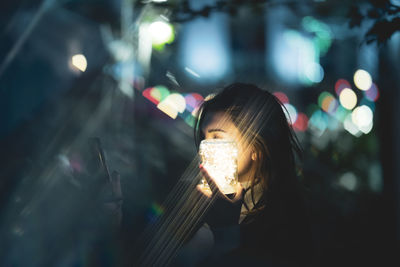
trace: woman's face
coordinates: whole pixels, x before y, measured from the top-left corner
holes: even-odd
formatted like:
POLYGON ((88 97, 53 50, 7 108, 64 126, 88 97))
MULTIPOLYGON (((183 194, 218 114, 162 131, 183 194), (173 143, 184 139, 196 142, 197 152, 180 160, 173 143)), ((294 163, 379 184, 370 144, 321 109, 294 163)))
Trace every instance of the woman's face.
POLYGON ((206 139, 229 139, 235 141, 237 145, 238 149, 238 176, 240 183, 251 179, 252 168, 253 162, 252 158, 253 150, 229 117, 225 112, 206 113, 203 124, 202 129, 201 129, 206 139))

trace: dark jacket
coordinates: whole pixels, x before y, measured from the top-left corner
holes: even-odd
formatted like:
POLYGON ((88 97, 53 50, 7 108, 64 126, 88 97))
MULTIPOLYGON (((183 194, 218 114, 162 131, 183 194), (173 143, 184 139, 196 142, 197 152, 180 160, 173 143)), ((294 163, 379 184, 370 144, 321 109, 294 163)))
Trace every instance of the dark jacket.
MULTIPOLYGON (((272 192, 268 198, 264 197, 257 203, 256 208, 266 203, 265 208, 257 213, 247 215, 238 227, 234 228, 234 224, 228 225, 218 225, 218 220, 206 218, 210 222, 211 228, 214 234, 215 247, 220 249, 210 255, 210 258, 206 260, 207 264, 218 266, 311 266, 312 248, 312 239, 310 225, 305 200, 300 194, 292 192, 280 192, 274 196, 272 192), (236 246, 233 248, 225 245, 230 242, 236 246), (235 228, 238 233, 235 233, 235 228), (235 239, 239 236, 238 240, 235 239)), ((215 208, 220 210, 223 205, 224 217, 228 211, 226 204, 217 203, 215 208)), ((231 206, 230 213, 241 211, 238 208, 239 204, 231 206)), ((210 211, 213 215, 219 217, 218 213, 210 211)))

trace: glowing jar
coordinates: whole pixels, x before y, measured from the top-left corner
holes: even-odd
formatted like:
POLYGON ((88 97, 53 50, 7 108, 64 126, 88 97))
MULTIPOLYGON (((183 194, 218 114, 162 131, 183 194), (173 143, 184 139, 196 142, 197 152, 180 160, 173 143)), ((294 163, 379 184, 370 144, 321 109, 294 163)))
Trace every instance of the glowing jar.
MULTIPOLYGON (((237 163, 238 151, 236 143, 232 140, 222 139, 210 139, 206 140, 202 140, 200 144, 199 153, 201 158, 202 164, 204 167, 215 181, 222 193, 227 194, 231 194, 236 192, 236 186, 238 182, 237 173, 237 163)), ((209 189, 209 186, 203 177, 202 182, 204 187, 209 189)))

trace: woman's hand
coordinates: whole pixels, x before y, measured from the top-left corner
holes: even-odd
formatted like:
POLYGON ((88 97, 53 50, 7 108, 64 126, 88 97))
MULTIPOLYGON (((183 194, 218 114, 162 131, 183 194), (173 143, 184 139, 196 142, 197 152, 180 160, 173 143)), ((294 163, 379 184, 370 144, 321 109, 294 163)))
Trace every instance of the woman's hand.
POLYGON ((200 171, 207 182, 209 186, 210 189, 206 188, 202 185, 201 184, 197 185, 197 189, 203 194, 209 198, 213 196, 219 197, 223 199, 232 203, 234 203, 238 201, 242 198, 242 193, 243 189, 240 184, 241 183, 237 183, 235 190, 234 197, 232 198, 227 197, 220 189, 216 182, 214 178, 210 176, 208 172, 204 167, 204 166, 200 164, 199 167, 200 171))
POLYGON ((239 183, 238 183, 236 187, 236 191, 233 198, 230 198, 221 192, 221 191, 214 179, 209 174, 205 168, 201 164, 199 167, 200 171, 206 180, 209 185, 210 189, 206 188, 202 185, 198 185, 197 188, 201 193, 209 198, 212 204, 205 217, 205 221, 213 228, 225 227, 234 225, 238 224, 242 202, 242 195, 243 189, 239 183))

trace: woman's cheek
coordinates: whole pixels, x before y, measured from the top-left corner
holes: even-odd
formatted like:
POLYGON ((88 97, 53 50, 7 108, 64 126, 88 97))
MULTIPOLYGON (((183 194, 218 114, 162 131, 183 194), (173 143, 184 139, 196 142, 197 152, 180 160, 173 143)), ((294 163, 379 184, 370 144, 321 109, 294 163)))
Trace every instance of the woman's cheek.
POLYGON ((251 165, 251 157, 250 153, 241 153, 243 154, 239 154, 238 161, 238 173, 239 175, 244 173, 248 172, 249 169, 251 165))

